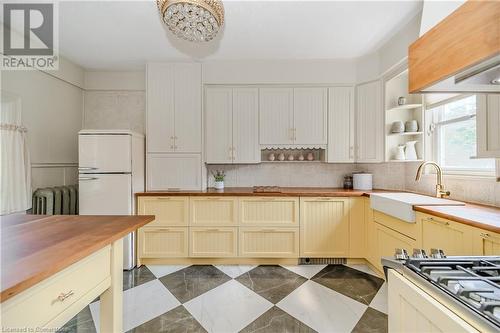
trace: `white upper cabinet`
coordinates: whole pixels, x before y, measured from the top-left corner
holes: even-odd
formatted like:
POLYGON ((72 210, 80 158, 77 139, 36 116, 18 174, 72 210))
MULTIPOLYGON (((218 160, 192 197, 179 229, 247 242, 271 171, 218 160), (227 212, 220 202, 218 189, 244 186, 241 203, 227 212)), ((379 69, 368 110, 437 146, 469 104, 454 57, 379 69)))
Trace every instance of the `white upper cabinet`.
POLYGON ((332 163, 350 163, 354 162, 354 135, 355 131, 354 116, 354 89, 351 87, 335 87, 328 90, 329 95, 328 102, 328 139, 327 162, 332 163))
POLYGON ((150 63, 147 67, 147 151, 151 153, 179 152, 196 153, 201 153, 201 65, 193 63, 150 63))
POLYGON ((261 88, 259 94, 260 94, 259 101, 260 108, 259 113, 260 144, 266 145, 294 144, 293 121, 293 88, 261 88))
POLYGON ((174 138, 175 134, 174 127, 174 68, 173 64, 148 64, 147 71, 147 131, 147 152, 174 152, 174 138))
POLYGON ((355 156, 356 162, 368 163, 381 162, 384 160, 384 141, 383 118, 384 118, 381 99, 381 85, 380 81, 376 81, 363 84, 357 86, 357 95, 356 116, 357 132, 356 137, 355 156))
POLYGON ((500 94, 490 94, 488 95, 478 95, 477 121, 476 119, 477 127, 477 156, 484 158, 500 158, 500 94))
POLYGON ((260 145, 325 145, 327 142, 327 88, 261 88, 259 101, 260 107, 259 117, 260 145))
POLYGON ((206 125, 206 162, 210 164, 243 163, 260 163, 260 153, 258 141, 258 89, 252 88, 210 87, 206 89, 205 105, 206 125))
POLYGON ((175 64, 174 96, 175 114, 175 152, 201 153, 201 132, 202 134, 201 118, 202 111, 201 104, 202 100, 201 93, 201 65, 188 63, 175 64))
POLYGON ((206 162, 214 164, 232 163, 232 138, 233 132, 232 117, 232 88, 227 88, 211 87, 206 89, 205 106, 206 137, 205 141, 206 149, 206 162))
POLYGON ((235 88, 233 91, 233 114, 232 118, 233 126, 233 163, 260 163, 259 132, 259 92, 257 88, 235 88))
POLYGON ((294 102, 293 106, 294 124, 293 128, 295 144, 314 145, 323 145, 327 143, 327 100, 328 102, 327 88, 294 88, 294 102))

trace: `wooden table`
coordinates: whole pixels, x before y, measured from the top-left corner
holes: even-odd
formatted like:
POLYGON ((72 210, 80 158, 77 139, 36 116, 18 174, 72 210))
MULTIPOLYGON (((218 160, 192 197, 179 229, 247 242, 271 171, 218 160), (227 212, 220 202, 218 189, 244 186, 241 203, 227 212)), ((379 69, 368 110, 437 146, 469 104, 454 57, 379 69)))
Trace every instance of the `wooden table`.
POLYGON ((0 218, 1 248, 1 289, 0 293, 1 309, 1 329, 12 331, 19 330, 32 331, 59 328, 101 294, 100 319, 100 332, 122 332, 123 236, 154 220, 154 216, 51 216, 15 215, 0 218))

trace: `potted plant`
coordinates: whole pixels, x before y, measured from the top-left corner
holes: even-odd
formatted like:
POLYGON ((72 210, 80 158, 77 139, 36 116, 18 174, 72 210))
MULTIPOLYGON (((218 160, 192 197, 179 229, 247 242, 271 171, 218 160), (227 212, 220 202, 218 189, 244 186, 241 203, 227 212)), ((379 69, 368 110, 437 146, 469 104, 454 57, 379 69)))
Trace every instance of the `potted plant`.
POLYGON ((225 172, 222 170, 215 170, 215 173, 213 170, 212 172, 215 182, 214 187, 217 189, 224 189, 224 184, 225 172))

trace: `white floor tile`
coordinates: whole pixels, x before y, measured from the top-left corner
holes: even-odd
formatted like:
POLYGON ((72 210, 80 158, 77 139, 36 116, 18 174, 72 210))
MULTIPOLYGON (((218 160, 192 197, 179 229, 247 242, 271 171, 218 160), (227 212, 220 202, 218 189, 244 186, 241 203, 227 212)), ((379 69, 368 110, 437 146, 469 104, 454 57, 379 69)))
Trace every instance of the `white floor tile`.
POLYGON ((346 266, 363 272, 369 274, 379 277, 381 277, 367 265, 361 264, 347 264, 346 266))
MULTIPOLYGON (((123 328, 125 332, 142 324, 180 305, 180 303, 159 280, 154 280, 125 291, 123 297, 123 328)), ((100 301, 90 304, 91 313, 98 332, 99 332, 99 323, 100 301)))
POLYGON ((235 280, 231 280, 184 304, 184 306, 205 329, 210 332, 238 332, 274 305, 249 289, 245 287, 235 280))
POLYGON ((180 270, 186 267, 189 267, 186 265, 147 265, 147 268, 158 278, 159 278, 172 273, 180 270))
POLYGON ((371 307, 386 314, 388 313, 388 306, 387 308, 388 300, 387 283, 384 283, 381 287, 376 295, 373 299, 370 304, 370 308, 371 307))
POLYGON ((215 267, 217 268, 232 278, 235 278, 247 272, 256 267, 257 266, 245 265, 216 265, 215 267))
POLYGON ((285 266, 281 266, 291 271, 308 279, 312 278, 315 275, 328 265, 295 265, 285 266))
POLYGON ((351 332, 365 311, 367 306, 321 285, 312 281, 307 281, 277 304, 278 307, 290 314, 315 330, 319 332, 351 332))

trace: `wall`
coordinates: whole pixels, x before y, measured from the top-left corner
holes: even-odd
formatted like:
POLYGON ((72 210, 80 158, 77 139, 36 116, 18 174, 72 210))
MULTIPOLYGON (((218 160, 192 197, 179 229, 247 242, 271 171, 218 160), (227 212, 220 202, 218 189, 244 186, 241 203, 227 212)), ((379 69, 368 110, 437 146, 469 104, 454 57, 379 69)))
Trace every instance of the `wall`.
POLYGON ((83 92, 81 87, 83 83, 83 70, 78 66, 61 57, 59 71, 42 72, 37 70, 21 71, 1 71, 1 89, 18 97, 21 102, 23 125, 28 128, 28 140, 32 166, 32 189, 43 187, 77 183, 77 165, 78 161, 77 132, 81 129, 82 121, 83 92))
POLYGON ((83 116, 83 126, 87 129, 127 129, 141 133, 145 133, 145 109, 146 105, 145 94, 145 76, 144 72, 85 72, 85 79, 84 107, 83 116))

